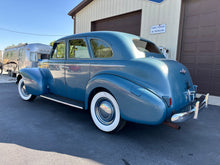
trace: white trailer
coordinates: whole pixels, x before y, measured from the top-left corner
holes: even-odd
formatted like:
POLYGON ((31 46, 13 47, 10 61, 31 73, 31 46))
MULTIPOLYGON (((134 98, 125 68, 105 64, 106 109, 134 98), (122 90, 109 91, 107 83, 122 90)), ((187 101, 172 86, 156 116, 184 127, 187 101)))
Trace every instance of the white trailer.
POLYGON ((2 67, 4 71, 8 72, 8 74, 12 76, 16 76, 18 71, 23 68, 39 67, 38 66, 38 62, 44 59, 48 59, 52 47, 48 45, 37 43, 29 44, 25 43, 27 44, 20 44, 16 46, 8 48, 7 47, 4 51, 3 58, 2 67))

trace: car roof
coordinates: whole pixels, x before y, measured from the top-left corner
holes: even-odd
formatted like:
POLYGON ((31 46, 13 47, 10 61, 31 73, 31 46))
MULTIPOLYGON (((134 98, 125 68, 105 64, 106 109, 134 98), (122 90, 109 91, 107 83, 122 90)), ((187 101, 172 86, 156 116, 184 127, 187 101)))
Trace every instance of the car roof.
POLYGON ((111 47, 113 51, 114 55, 111 59, 121 59, 126 60, 133 59, 135 54, 137 53, 137 50, 132 40, 139 39, 147 41, 149 41, 138 36, 131 34, 122 32, 110 31, 93 31, 95 32, 91 32, 76 34, 64 37, 57 40, 56 42, 60 42, 61 41, 75 39, 80 38, 84 38, 99 39, 103 40, 108 43, 111 47))
POLYGON ((81 33, 68 36, 61 38, 58 40, 63 40, 80 37, 106 37, 113 36, 119 38, 123 37, 130 38, 141 38, 137 36, 132 34, 122 32, 110 31, 95 31, 93 32, 81 33))

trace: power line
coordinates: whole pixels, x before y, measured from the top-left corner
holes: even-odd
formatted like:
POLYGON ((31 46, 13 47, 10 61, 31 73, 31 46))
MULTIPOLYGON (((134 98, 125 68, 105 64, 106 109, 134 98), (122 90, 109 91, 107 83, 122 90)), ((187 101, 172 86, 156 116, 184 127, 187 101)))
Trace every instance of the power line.
POLYGON ((49 34, 51 35, 47 34, 43 34, 31 33, 16 31, 4 28, 1 28, 0 26, 0 30, 5 31, 11 32, 15 33, 28 35, 41 36, 68 36, 66 35, 53 35, 49 34))

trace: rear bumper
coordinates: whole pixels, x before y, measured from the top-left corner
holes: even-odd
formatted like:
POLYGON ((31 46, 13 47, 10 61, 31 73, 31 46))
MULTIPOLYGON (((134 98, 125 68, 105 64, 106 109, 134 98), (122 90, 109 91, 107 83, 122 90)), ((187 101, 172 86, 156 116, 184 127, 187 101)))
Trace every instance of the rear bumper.
POLYGON ((203 110, 208 107, 208 100, 209 94, 205 94, 207 95, 203 95, 199 98, 198 98, 196 103, 192 108, 192 109, 186 112, 179 113, 173 114, 171 118, 171 122, 176 123, 180 123, 192 118, 197 119, 198 117, 198 113, 202 111, 203 110))

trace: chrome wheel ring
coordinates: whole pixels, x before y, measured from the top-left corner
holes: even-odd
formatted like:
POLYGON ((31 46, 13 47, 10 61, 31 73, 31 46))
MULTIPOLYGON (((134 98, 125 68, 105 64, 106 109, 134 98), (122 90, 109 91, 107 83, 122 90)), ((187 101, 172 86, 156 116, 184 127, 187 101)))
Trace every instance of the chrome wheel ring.
POLYGON ((18 84, 18 91, 21 98, 26 101, 30 100, 32 98, 32 94, 28 94, 26 90, 25 85, 23 79, 21 79, 18 84))
POLYGON ((115 110, 114 106, 111 102, 111 101, 106 98, 100 98, 97 102, 95 106, 96 106, 95 108, 96 112, 95 112, 98 119, 102 124, 106 125, 110 125, 114 121, 115 117, 115 110))
POLYGON ((28 97, 30 94, 27 93, 23 80, 21 83, 20 90, 21 88, 21 92, 24 97, 28 97))

